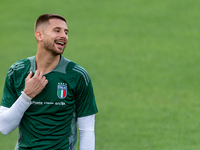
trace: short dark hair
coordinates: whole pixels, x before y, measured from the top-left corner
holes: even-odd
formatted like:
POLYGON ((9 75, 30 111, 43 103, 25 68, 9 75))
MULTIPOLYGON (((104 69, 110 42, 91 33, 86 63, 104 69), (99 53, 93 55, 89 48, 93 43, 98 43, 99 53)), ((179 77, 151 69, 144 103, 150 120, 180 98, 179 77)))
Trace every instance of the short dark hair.
POLYGON ((51 19, 56 18, 62 20, 67 23, 66 19, 63 17, 57 14, 44 14, 40 16, 39 16, 37 20, 36 21, 34 31, 35 29, 35 33, 36 32, 37 27, 42 24, 47 22, 51 19))

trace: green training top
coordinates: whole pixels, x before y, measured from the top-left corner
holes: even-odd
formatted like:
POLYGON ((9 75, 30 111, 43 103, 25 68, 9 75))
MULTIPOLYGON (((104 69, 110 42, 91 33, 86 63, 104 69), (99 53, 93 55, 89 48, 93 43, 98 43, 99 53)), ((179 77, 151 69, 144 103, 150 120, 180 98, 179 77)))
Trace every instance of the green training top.
MULTIPOLYGON (((24 114, 19 126, 19 136, 17 144, 15 149, 24 150, 70 150, 74 150, 75 148, 77 136, 77 117, 82 117, 94 114, 98 112, 96 105, 92 84, 89 76, 86 70, 80 66, 73 62, 61 56, 60 62, 54 70, 44 75, 47 79, 48 83, 41 93, 32 99, 32 103, 31 105, 24 114)), ((8 72, 6 78, 1 104, 2 106, 10 108, 17 99, 21 94, 24 89, 25 85, 25 79, 31 70, 35 74, 36 66, 35 56, 29 58, 21 60, 17 62, 10 67, 8 72)))

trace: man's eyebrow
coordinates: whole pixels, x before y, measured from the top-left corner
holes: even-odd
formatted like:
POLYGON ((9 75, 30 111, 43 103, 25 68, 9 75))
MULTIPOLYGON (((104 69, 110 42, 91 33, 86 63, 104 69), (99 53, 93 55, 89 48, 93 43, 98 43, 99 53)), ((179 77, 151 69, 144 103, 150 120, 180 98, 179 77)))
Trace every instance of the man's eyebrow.
MULTIPOLYGON (((62 29, 59 27, 54 27, 56 28, 52 28, 55 29, 62 29)), ((68 29, 64 29, 64 30, 69 32, 69 30, 68 29)))

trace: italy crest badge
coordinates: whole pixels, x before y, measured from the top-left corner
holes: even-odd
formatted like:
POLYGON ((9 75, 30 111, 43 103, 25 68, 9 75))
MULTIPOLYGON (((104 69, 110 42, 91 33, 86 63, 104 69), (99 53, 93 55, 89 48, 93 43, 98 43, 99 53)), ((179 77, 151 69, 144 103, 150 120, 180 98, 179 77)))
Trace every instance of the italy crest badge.
POLYGON ((60 99, 64 99, 67 95, 67 86, 65 85, 58 85, 57 94, 60 99))

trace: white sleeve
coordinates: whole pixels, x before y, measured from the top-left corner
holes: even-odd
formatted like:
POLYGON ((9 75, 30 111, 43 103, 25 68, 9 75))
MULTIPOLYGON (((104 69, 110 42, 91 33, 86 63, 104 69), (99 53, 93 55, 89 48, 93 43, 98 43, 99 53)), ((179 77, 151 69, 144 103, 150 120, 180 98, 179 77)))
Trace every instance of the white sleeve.
POLYGON ((27 96, 23 91, 21 95, 21 96, 17 99, 15 103, 9 108, 1 106, 0 109, 0 132, 1 132, 5 135, 9 134, 11 132, 18 127, 18 126, 20 122, 22 117, 23 117, 24 113, 28 108, 31 104, 31 98, 27 96))
POLYGON ((82 117, 78 118, 78 122, 80 134, 80 150, 95 150, 95 130, 94 132, 95 124, 95 113, 94 115, 86 116, 87 117, 82 117))

